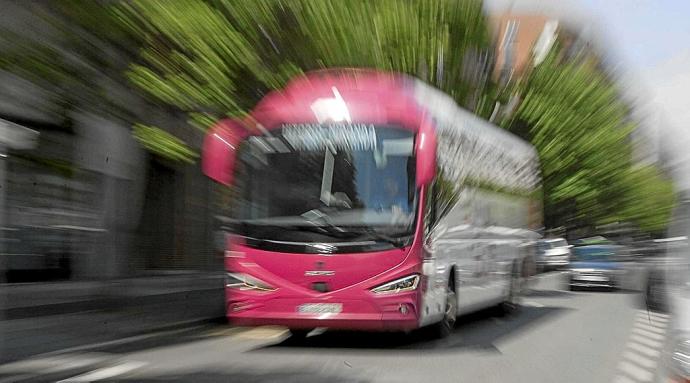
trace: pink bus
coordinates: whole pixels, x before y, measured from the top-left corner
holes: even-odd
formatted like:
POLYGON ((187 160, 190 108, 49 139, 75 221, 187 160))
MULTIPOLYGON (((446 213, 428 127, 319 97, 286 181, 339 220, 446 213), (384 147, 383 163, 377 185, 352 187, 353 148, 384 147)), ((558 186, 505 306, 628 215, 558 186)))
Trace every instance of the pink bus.
POLYGON ((449 96, 416 79, 392 73, 347 69, 318 71, 295 79, 283 89, 269 94, 243 120, 224 120, 208 131, 203 150, 202 167, 207 176, 233 189, 232 214, 225 256, 227 318, 236 325, 285 325, 297 336, 316 328, 392 331, 408 331, 430 325, 442 336, 450 333, 458 315, 494 305, 515 309, 525 266, 532 255, 541 222, 539 169, 536 152, 530 145, 458 107, 449 96))

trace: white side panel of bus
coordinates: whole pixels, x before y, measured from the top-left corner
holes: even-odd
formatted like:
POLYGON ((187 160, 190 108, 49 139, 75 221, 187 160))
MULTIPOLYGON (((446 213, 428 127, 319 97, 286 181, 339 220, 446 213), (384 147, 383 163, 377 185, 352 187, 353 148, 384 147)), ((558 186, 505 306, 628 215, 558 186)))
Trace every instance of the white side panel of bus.
MULTIPOLYGON (((439 173, 435 186, 440 188, 432 194, 437 214, 433 235, 436 267, 448 276, 448 271, 454 267, 459 313, 465 313, 499 303, 507 296, 513 266, 519 260, 521 246, 539 236, 528 228, 532 225, 530 211, 531 199, 517 193, 497 192, 489 190, 512 190, 533 191, 540 184, 537 152, 529 143, 459 107, 450 96, 420 81, 416 81, 414 87, 415 99, 433 121, 437 132, 439 173)), ((438 288, 433 298, 438 300, 438 288)), ((444 290, 447 282, 442 282, 444 290)))

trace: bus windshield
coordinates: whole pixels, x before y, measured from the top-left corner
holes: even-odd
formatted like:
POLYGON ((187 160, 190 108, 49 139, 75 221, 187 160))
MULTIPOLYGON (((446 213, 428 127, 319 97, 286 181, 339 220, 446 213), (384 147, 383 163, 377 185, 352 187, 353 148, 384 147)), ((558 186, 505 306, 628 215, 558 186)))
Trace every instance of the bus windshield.
POLYGON ((392 235, 410 235, 413 225, 416 205, 415 164, 413 153, 414 132, 394 127, 363 124, 347 125, 304 125, 284 126, 265 135, 250 137, 239 146, 236 173, 236 192, 232 214, 235 221, 243 223, 242 227, 248 228, 260 228, 260 236, 267 239, 315 241, 322 241, 324 236, 351 238, 369 236, 373 233, 384 233, 392 235), (295 231, 304 232, 296 236, 295 231))

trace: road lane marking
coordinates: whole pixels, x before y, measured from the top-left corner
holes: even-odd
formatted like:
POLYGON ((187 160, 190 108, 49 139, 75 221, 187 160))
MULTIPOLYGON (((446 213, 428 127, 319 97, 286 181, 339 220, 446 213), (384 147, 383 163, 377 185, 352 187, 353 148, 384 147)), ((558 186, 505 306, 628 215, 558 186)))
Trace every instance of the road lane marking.
POLYGON ((532 307, 538 307, 536 308, 544 307, 544 305, 537 302, 530 301, 526 301, 522 303, 523 306, 532 307))
POLYGON ((643 344, 650 347, 655 348, 659 348, 662 346, 662 342, 657 341, 653 340, 640 336, 636 334, 633 334, 630 338, 630 339, 643 344))
POLYGON ((644 354, 650 357, 657 358, 660 356, 660 351, 641 344, 636 342, 630 342, 627 344, 627 348, 631 349, 644 354))
POLYGON ((669 318, 670 316, 670 314, 663 313, 650 311, 649 314, 656 317, 661 318, 669 318))
POLYGON ((234 336, 250 330, 250 327, 226 327, 224 328, 218 329, 207 332, 204 336, 211 337, 230 336, 234 336))
POLYGON ((627 375, 641 382, 650 381, 652 380, 654 375, 653 373, 627 361, 621 361, 618 366, 619 371, 623 372, 627 375))
POLYGON ((632 332, 651 339, 658 340, 662 340, 666 337, 662 334, 655 333, 644 329, 638 328, 637 327, 632 330, 632 332))
POLYGON ((643 319, 647 320, 648 324, 650 320, 653 322, 659 322, 664 323, 668 322, 668 316, 664 314, 663 315, 661 314, 649 312, 649 313, 642 311, 643 312, 638 312, 637 317, 643 319))
POLYGON ((637 353, 630 351, 625 351, 622 357, 638 365, 644 367, 648 369, 654 369, 658 363, 656 361, 648 358, 637 353))
POLYGON ((265 326, 260 327, 252 328, 246 331, 241 332, 234 336, 239 338, 257 340, 270 340, 279 338, 285 336, 289 334, 289 330, 283 327, 265 326))
POLYGON ((631 332, 620 362, 618 365, 618 374, 614 379, 614 383, 643 382, 651 382, 654 377, 654 373, 658 365, 666 330, 665 328, 668 321, 668 315, 656 313, 648 313, 642 310, 638 310, 631 332))
POLYGON ((649 317, 645 315, 638 315, 636 319, 637 324, 638 323, 645 323, 649 325, 660 327, 664 327, 668 325, 668 320, 667 319, 661 320, 659 318, 649 317))
POLYGON ((666 331, 666 326, 659 326, 651 325, 647 323, 637 321, 639 322, 635 323, 635 327, 661 334, 664 334, 666 331))
POLYGON ((111 378, 128 373, 136 369, 143 367, 147 363, 135 361, 126 361, 113 366, 101 368, 96 370, 59 381, 57 383, 84 382, 92 382, 111 378))
POLYGON ((622 375, 619 375, 615 377, 613 383, 637 383, 637 381, 630 378, 626 376, 622 375))
POLYGON ((89 354, 82 354, 72 355, 68 354, 55 356, 41 357, 40 356, 6 364, 0 366, 0 373, 6 374, 29 372, 37 372, 54 373, 77 368, 81 368, 105 362, 108 358, 105 354, 91 353, 89 354))

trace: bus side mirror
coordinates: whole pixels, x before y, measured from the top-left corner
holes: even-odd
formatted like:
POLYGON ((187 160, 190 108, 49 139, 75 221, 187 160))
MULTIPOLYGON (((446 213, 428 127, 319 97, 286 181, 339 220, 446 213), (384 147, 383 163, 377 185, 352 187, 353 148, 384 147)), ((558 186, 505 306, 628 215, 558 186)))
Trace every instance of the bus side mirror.
POLYGON ((433 180, 436 174, 436 152, 437 148, 436 131, 429 121, 422 124, 418 134, 415 151, 416 155, 416 182, 417 186, 422 186, 430 184, 433 180))
POLYGON ((232 184, 233 178, 236 153, 239 144, 246 134, 246 130, 239 122, 232 120, 222 120, 209 129, 204 140, 202 154, 202 170, 204 174, 215 181, 228 186, 232 184))

